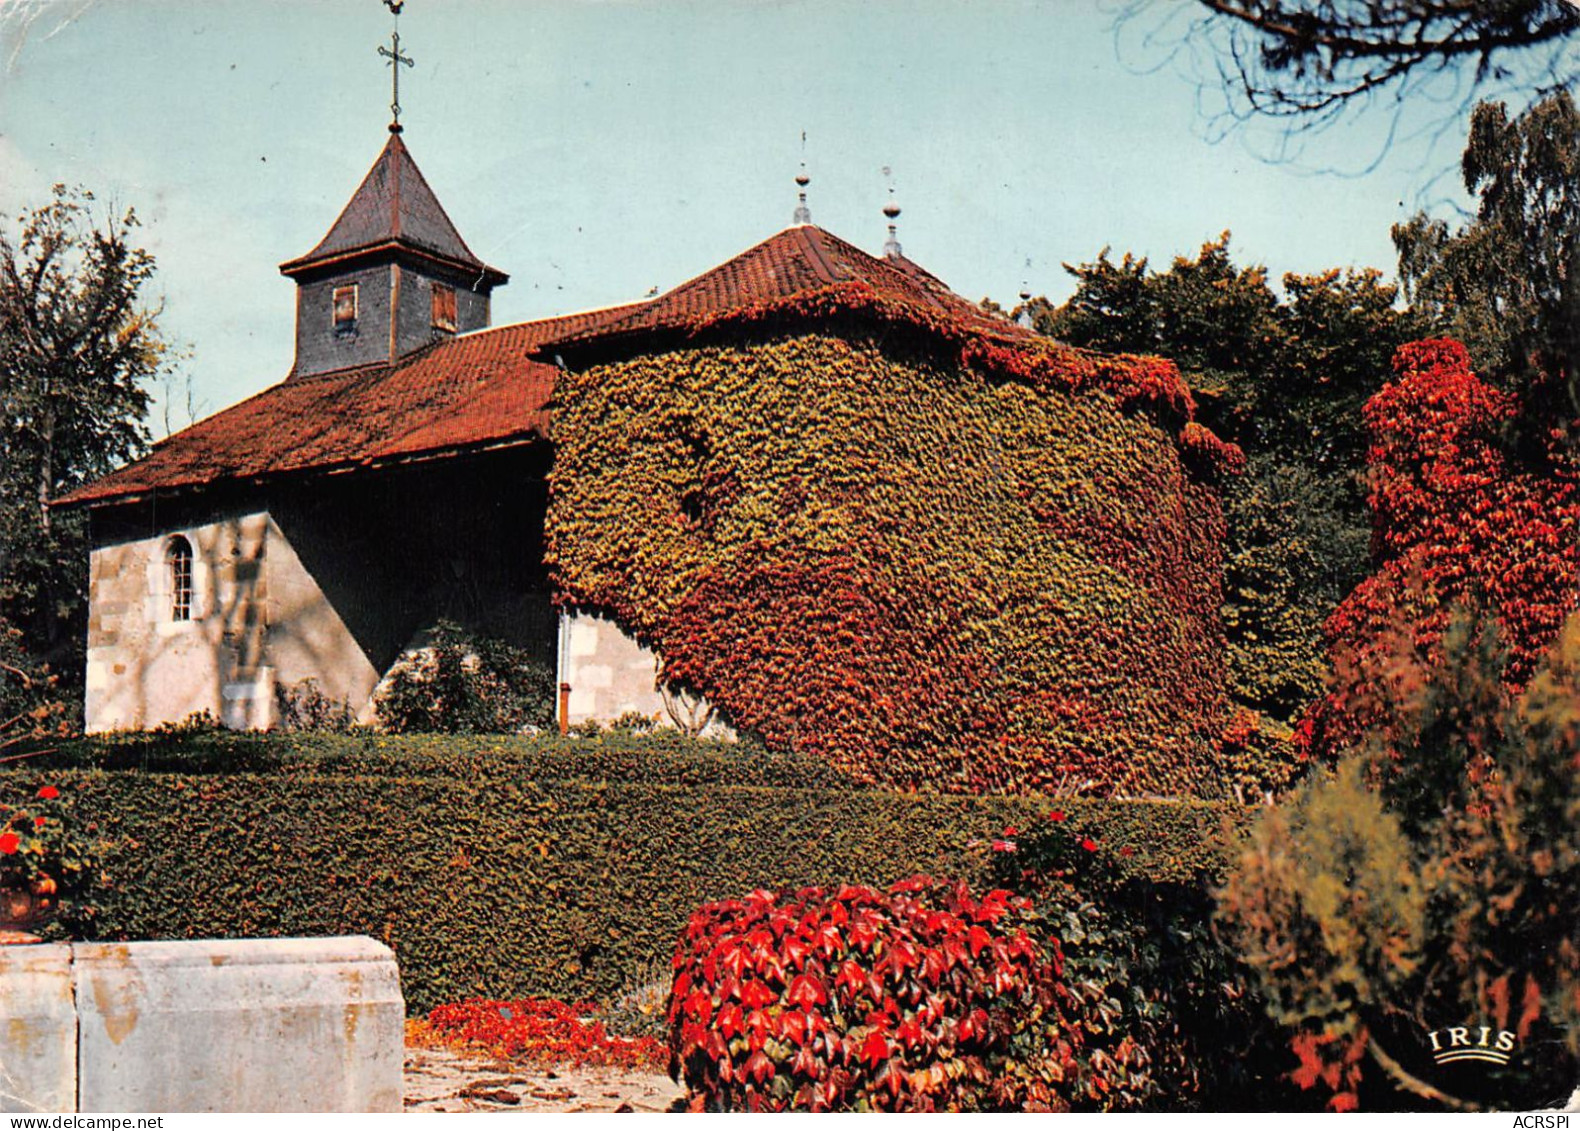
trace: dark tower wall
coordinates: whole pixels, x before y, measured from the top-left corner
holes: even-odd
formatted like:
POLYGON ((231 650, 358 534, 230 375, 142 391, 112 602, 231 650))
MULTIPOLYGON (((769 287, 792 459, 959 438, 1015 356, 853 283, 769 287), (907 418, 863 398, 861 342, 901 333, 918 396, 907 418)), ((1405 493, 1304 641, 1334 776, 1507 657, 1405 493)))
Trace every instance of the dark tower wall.
POLYGON ((487 328, 490 324, 490 286, 473 290, 453 273, 435 273, 396 261, 299 282, 297 305, 294 376, 311 375, 365 364, 388 364, 452 333, 435 327, 433 319, 433 287, 450 286, 455 294, 457 334, 487 328), (355 329, 347 334, 335 328, 333 296, 337 288, 355 284, 358 289, 358 313, 355 329))

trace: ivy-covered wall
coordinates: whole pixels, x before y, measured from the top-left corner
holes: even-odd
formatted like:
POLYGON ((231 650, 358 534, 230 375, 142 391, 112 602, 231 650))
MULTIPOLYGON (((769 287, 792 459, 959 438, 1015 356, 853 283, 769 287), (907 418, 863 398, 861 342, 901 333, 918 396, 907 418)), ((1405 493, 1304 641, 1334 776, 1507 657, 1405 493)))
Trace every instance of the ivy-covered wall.
POLYGON ((1102 795, 1219 795, 1216 745, 1225 720, 1220 578, 1224 528, 1214 478, 1240 456, 1190 419, 1190 396, 1172 366, 1149 358, 1106 358, 1050 345, 1005 347, 979 341, 925 349, 913 327, 893 324, 866 332, 718 333, 567 373, 558 387, 548 540, 556 586, 576 605, 608 613, 662 656, 667 676, 706 696, 737 726, 777 748, 814 755, 866 782, 964 792, 1075 789, 1102 795))

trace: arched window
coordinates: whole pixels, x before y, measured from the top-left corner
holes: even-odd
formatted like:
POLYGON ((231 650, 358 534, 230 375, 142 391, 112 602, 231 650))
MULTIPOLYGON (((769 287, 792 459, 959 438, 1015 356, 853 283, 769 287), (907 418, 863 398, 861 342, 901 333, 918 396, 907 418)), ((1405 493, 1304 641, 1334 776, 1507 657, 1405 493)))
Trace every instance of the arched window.
POLYGON ((177 534, 169 540, 166 550, 166 559, 170 585, 170 597, 171 619, 175 621, 188 621, 192 618, 193 595, 193 552, 191 544, 186 537, 177 534))

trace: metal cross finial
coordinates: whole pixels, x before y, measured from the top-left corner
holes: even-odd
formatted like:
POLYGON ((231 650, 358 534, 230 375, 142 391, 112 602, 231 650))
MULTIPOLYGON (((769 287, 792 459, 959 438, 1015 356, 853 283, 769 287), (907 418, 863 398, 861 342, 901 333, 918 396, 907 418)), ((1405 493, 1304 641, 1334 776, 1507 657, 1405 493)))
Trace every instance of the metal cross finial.
POLYGON ((394 16, 394 28, 392 32, 392 48, 378 47, 378 53, 389 60, 389 65, 392 70, 392 98, 391 107, 393 118, 389 128, 391 133, 400 133, 402 128, 399 123, 400 108, 399 97, 399 68, 402 64, 410 67, 414 65, 414 60, 401 54, 398 26, 398 19, 405 0, 383 0, 394 16))

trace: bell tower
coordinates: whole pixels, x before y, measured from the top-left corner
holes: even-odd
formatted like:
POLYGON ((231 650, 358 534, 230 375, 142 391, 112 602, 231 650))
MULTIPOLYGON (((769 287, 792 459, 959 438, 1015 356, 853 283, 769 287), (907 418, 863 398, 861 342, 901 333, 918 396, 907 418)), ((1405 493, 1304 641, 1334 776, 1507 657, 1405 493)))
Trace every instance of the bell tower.
MULTIPOLYGON (((387 144, 325 237, 308 254, 281 264, 280 271, 298 284, 294 378, 360 365, 390 364, 436 340, 489 326, 491 289, 508 282, 508 275, 482 262, 465 244, 403 142, 399 100, 399 73, 413 61, 401 52, 398 29, 391 34, 391 48, 378 48, 392 70, 392 117, 387 144)), ((401 3, 385 0, 398 19, 401 3)))

